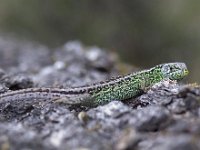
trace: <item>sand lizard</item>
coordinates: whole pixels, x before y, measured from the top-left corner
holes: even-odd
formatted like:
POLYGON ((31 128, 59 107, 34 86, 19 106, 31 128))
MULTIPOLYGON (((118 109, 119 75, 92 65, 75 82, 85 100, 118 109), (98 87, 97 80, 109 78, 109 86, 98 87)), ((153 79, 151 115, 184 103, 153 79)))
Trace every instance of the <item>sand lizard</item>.
POLYGON ((149 69, 134 73, 129 74, 124 76, 117 77, 109 80, 93 84, 87 86, 83 86, 79 87, 66 89, 54 88, 31 88, 14 91, 10 91, 2 94, 0 94, 0 104, 8 102, 16 101, 31 100, 35 99, 54 100, 59 99, 63 101, 68 104, 86 104, 99 105, 107 103, 113 100, 123 100, 131 98, 136 96, 140 93, 145 89, 161 81, 166 79, 175 80, 180 80, 184 77, 189 73, 187 68, 184 63, 177 62, 175 63, 171 63, 161 64, 149 69))

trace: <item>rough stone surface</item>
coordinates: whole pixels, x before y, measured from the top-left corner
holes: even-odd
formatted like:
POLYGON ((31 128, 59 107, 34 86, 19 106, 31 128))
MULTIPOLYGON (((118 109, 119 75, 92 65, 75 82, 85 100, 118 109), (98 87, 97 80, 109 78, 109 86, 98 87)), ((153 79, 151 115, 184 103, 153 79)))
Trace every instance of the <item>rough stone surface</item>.
MULTIPOLYGON (((105 105, 93 108, 69 106, 59 103, 55 103, 44 101, 36 103, 32 101, 21 103, 20 102, 12 104, 0 105, 0 149, 46 149, 50 150, 59 149, 63 150, 68 149, 80 149, 109 150, 113 149, 120 150, 136 149, 141 150, 193 150, 200 149, 200 87, 197 85, 186 85, 170 81, 164 81, 155 85, 140 96, 123 102, 117 101, 113 101, 105 105)), ((69 42, 53 51, 44 46, 28 42, 21 42, 11 39, 0 38, 0 94, 10 90, 15 90, 33 87, 61 87, 68 88, 88 84, 109 78, 120 74, 116 66, 118 61, 114 55, 104 51, 97 47, 86 47, 77 41, 69 42)))

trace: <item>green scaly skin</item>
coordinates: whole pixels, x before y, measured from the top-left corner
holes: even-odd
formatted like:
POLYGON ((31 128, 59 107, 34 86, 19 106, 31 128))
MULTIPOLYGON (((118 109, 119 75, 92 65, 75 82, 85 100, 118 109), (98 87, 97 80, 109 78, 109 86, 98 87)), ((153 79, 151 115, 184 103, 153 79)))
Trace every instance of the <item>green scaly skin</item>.
POLYGON ((169 63, 165 64, 161 64, 154 67, 150 69, 135 73, 133 73, 123 77, 121 77, 113 81, 107 82, 109 83, 103 85, 97 89, 93 90, 90 94, 91 94, 91 97, 94 101, 95 99, 94 104, 98 105, 107 103, 113 100, 122 100, 131 98, 136 96, 146 89, 159 82, 163 80, 169 79, 172 80, 180 80, 186 76, 187 76, 189 72, 185 64, 183 63, 169 63))
POLYGON ((104 104, 114 100, 123 100, 138 96, 138 94, 155 84, 163 80, 169 79, 172 80, 180 80, 185 77, 188 73, 188 69, 184 63, 168 63, 159 65, 158 65, 150 69, 120 77, 106 81, 86 86, 68 89, 52 88, 31 88, 14 91, 10 91, 2 94, 0 94, 0 105, 4 105, 8 103, 15 102, 19 102, 24 101, 24 103, 29 100, 33 101, 44 100, 56 100, 72 105, 76 104, 83 105, 90 105, 95 106, 104 104))

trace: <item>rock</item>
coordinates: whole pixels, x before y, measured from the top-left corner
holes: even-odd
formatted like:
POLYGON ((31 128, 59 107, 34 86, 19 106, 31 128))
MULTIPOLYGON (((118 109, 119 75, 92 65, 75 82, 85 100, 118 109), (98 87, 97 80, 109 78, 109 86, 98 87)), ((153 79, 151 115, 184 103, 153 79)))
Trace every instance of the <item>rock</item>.
POLYGON ((199 149, 199 147, 198 140, 195 140, 195 137, 194 137, 187 135, 183 134, 181 135, 171 135, 155 137, 148 140, 140 143, 139 145, 139 149, 144 150, 170 150, 195 150, 199 149))
MULTIPOLYGON (((195 149, 200 149, 199 139, 200 129, 200 87, 197 85, 186 85, 177 83, 173 81, 163 81, 150 88, 140 95, 129 100, 121 101, 113 101, 107 104, 93 108, 82 106, 70 106, 52 101, 34 99, 27 101, 23 101, 14 100, 0 105, 0 148, 3 149, 65 149, 83 149, 108 150, 112 149, 123 150, 134 149, 143 150, 170 149, 174 150, 195 149)), ((52 51, 45 46, 39 44, 28 42, 20 42, 16 40, 6 39, 0 37, 0 72, 0 94, 11 90, 17 90, 32 87, 58 87, 69 88, 75 86, 79 86, 107 79, 114 75, 118 76, 116 54, 108 53, 97 47, 86 47, 79 42, 75 41, 68 42, 63 46, 59 47, 52 51)))
POLYGON ((164 128, 169 124, 171 120, 170 115, 171 115, 169 111, 166 108, 158 106, 151 106, 144 108, 140 110, 134 111, 133 115, 130 118, 130 123, 140 131, 155 131, 160 130, 164 128))

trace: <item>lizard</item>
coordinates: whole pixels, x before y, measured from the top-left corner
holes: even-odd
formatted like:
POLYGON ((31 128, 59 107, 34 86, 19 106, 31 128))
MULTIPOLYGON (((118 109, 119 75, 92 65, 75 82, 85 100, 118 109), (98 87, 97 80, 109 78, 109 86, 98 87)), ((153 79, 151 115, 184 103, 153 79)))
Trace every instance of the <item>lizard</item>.
POLYGON ((138 96, 141 92, 157 83, 167 79, 172 80, 178 81, 182 79, 187 76, 189 72, 185 63, 179 62, 172 63, 168 63, 157 65, 154 67, 134 73, 131 73, 127 75, 121 76, 116 77, 109 80, 104 81, 85 86, 63 89, 65 88, 30 88, 13 91, 9 91, 0 95, 0 104, 14 101, 33 100, 41 99, 46 100, 58 100, 67 104, 71 105, 75 104, 86 105, 91 105, 95 106, 102 105, 114 100, 123 100, 138 96))

